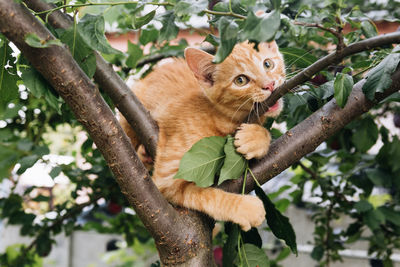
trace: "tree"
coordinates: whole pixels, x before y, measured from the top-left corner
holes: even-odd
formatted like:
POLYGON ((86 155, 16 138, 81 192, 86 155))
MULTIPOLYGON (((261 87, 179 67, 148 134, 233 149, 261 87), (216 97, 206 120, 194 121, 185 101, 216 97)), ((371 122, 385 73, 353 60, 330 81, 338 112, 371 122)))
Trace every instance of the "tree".
MULTIPOLYGON (((151 118, 121 79, 100 55, 122 69, 118 74, 123 78, 140 70, 146 65, 152 67, 157 59, 170 56, 180 56, 187 43, 182 40, 177 46, 171 43, 179 31, 177 21, 190 27, 190 17, 196 14, 210 19, 211 31, 205 40, 218 47, 215 60, 220 63, 231 51, 235 43, 249 39, 256 43, 276 38, 287 61, 289 80, 255 111, 261 112, 285 94, 287 108, 277 122, 285 121, 289 130, 284 135, 275 129, 271 130, 276 140, 272 143, 269 154, 259 162, 250 162, 246 177, 224 183, 219 187, 232 192, 250 191, 255 188, 265 202, 267 213, 277 215, 269 227, 295 251, 294 237, 281 236, 278 231, 287 233, 289 226, 255 183, 256 178, 261 185, 289 167, 302 169, 291 179, 295 189, 292 194, 292 202, 300 205, 305 183, 311 181, 315 193, 320 189, 320 205, 315 205, 315 246, 311 256, 325 266, 341 257, 337 252, 344 248, 342 240, 358 240, 364 229, 369 228, 375 234, 367 236, 370 242, 370 251, 389 264, 393 250, 399 247, 400 219, 397 213, 400 187, 397 177, 399 166, 396 159, 399 152, 399 140, 383 125, 377 123, 380 117, 398 110, 400 80, 398 66, 400 55, 391 45, 400 41, 400 32, 377 37, 376 25, 361 12, 383 8, 372 4, 364 6, 356 1, 303 4, 297 1, 232 1, 226 2, 212 1, 130 2, 52 1, 56 7, 37 0, 14 1, 0 0, 1 62, 0 84, 2 121, 6 125, 1 130, 0 175, 16 186, 17 176, 50 153, 45 134, 65 123, 76 129, 82 124, 90 136, 82 145, 80 152, 91 168, 85 170, 74 163, 55 166, 50 174, 55 177, 62 171, 76 187, 68 200, 58 203, 52 208, 58 214, 55 219, 43 219, 40 224, 34 223, 41 215, 28 212, 22 202, 34 188, 28 188, 22 196, 13 191, 6 197, 0 199, 1 218, 8 218, 8 224, 22 224, 21 234, 35 237, 29 246, 15 247, 0 257, 2 264, 18 266, 38 264, 38 256, 46 256, 51 249, 53 236, 62 231, 69 233, 78 227, 75 220, 85 206, 98 205, 98 199, 105 199, 109 204, 133 207, 137 215, 122 213, 110 220, 111 228, 89 223, 85 226, 104 231, 116 231, 124 233, 128 243, 153 237, 163 265, 209 266, 213 263, 211 233, 213 222, 202 214, 171 206, 158 191, 116 120, 111 108, 117 107, 138 132, 141 141, 152 156, 156 153, 157 129, 151 118), (120 31, 140 30, 139 44, 128 43, 128 53, 123 54, 110 47, 104 36, 104 19, 117 22, 120 31), (329 222, 341 214, 349 215, 353 221, 346 231, 334 233, 329 222), (372 189, 377 187, 387 189, 388 199, 378 204, 370 199, 372 189), (88 202, 77 204, 74 200, 81 188, 91 188, 88 202), (376 155, 366 153, 377 141, 379 136, 385 143, 376 155), (144 6, 164 7, 165 12, 156 16, 156 11, 144 12, 144 6), (144 56, 142 48, 151 42, 150 55, 144 56), (151 20, 160 20, 163 26, 158 30, 151 24, 151 20), (22 52, 17 57, 12 53, 11 42, 22 52), (325 48, 332 43, 337 49, 329 55, 325 48), (253 14, 259 9, 269 12, 259 18, 253 14), (10 172, 19 163, 15 178, 10 172), (326 148, 312 152, 324 142, 326 148), (348 24, 353 31, 345 31, 348 24), (73 14, 72 20, 65 13, 73 14), (100 89, 92 82, 92 76, 100 89)), ((258 238, 247 238, 234 226, 228 225, 224 228, 229 235, 224 242, 224 260, 231 264, 241 262, 241 256, 256 250, 250 243, 257 243, 258 238)), ((397 3, 389 0, 387 10, 397 3)), ((45 196, 31 201, 46 201, 45 196)), ((264 126, 271 128, 272 120, 264 126)))

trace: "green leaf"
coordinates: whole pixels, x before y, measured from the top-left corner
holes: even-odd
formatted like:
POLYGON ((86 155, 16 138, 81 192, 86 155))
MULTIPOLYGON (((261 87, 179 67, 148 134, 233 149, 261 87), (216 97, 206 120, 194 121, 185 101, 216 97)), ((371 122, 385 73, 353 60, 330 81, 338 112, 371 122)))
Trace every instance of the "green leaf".
POLYGON ((63 46, 63 44, 60 40, 56 39, 52 39, 48 40, 41 39, 34 33, 28 33, 25 37, 25 41, 29 46, 37 48, 46 48, 51 46, 52 45, 63 46))
POLYGON ((237 254, 237 247, 239 232, 239 226, 230 222, 226 222, 225 225, 225 232, 228 236, 228 238, 223 247, 223 267, 230 267, 232 266, 237 254))
POLYGON ((7 178, 9 177, 14 166, 17 162, 18 158, 18 153, 16 153, 15 149, 10 148, 1 144, 0 145, 0 182, 3 178, 7 178))
POLYGON ((169 41, 173 39, 178 35, 179 29, 177 25, 175 23, 175 17, 174 13, 170 12, 172 13, 167 13, 163 16, 162 21, 163 27, 160 29, 160 33, 158 39, 159 44, 163 41, 169 41))
POLYGON ((39 158, 37 155, 30 155, 22 158, 19 162, 21 165, 19 169, 17 170, 17 174, 23 174, 27 169, 31 167, 36 163, 39 158))
POLYGON ((368 151, 376 142, 378 138, 379 131, 377 126, 373 119, 370 117, 368 117, 360 121, 356 128, 356 132, 352 135, 352 141, 355 146, 359 151, 364 153, 368 151))
POLYGON ((140 34, 139 41, 142 45, 146 45, 147 43, 154 42, 156 41, 159 35, 159 31, 156 29, 152 27, 148 29, 142 29, 140 34))
POLYGON ((45 232, 45 233, 39 235, 37 239, 36 246, 36 252, 40 255, 38 256, 44 257, 48 255, 50 253, 52 245, 52 241, 49 236, 49 232, 45 232))
POLYGON ((54 179, 55 178, 61 173, 62 169, 60 166, 57 166, 55 167, 51 170, 49 174, 51 177, 52 178, 54 179))
POLYGON ((349 75, 341 73, 338 73, 335 79, 334 84, 334 96, 338 105, 342 108, 344 107, 347 102, 348 97, 351 93, 354 82, 353 83, 353 78, 349 75))
POLYGON ((105 30, 105 26, 104 17, 101 15, 96 15, 86 14, 79 22, 77 25, 78 30, 83 39, 89 47, 99 51, 106 54, 119 54, 119 51, 111 47, 106 38, 104 34, 105 30))
POLYGON ((197 14, 201 12, 206 9, 208 5, 208 1, 200 0, 187 0, 183 1, 178 1, 178 2, 174 7, 174 12, 176 16, 181 17, 187 15, 197 14))
POLYGON ((379 228, 380 224, 383 224, 385 221, 385 217, 383 213, 380 210, 376 209, 372 209, 374 210, 370 210, 364 214, 363 219, 364 223, 373 231, 379 228))
POLYGON ((27 139, 20 139, 17 144, 17 148, 22 151, 27 152, 28 152, 32 149, 33 145, 33 142, 31 140, 27 139))
POLYGON ((311 258, 312 258, 317 261, 320 261, 321 260, 323 256, 325 251, 323 246, 321 245, 319 245, 314 247, 311 253, 311 258))
POLYGON ((20 67, 21 75, 21 77, 25 85, 29 90, 32 94, 34 96, 37 98, 41 98, 46 90, 50 90, 50 86, 47 82, 34 68, 30 66, 25 66, 27 67, 20 67))
POLYGON ((33 146, 33 142, 31 140, 27 139, 23 139, 19 140, 17 144, 17 148, 22 151, 28 152, 31 151, 31 150, 33 146))
POLYGON ((135 68, 138 60, 142 58, 143 56, 143 52, 141 48, 139 46, 128 41, 128 52, 129 56, 126 61, 126 65, 131 68, 135 68))
POLYGON ((279 9, 281 5, 281 0, 270 0, 270 2, 272 6, 273 9, 279 9))
POLYGON ((277 209, 281 212, 282 212, 286 211, 289 205, 290 205, 290 201, 288 199, 284 198, 280 199, 274 203, 277 209))
POLYGON ((372 69, 368 74, 366 79, 367 79, 362 88, 364 93, 368 99, 373 100, 376 92, 383 92, 391 86, 392 82, 391 75, 396 69, 400 61, 400 53, 392 53, 385 57, 382 62, 372 69))
MULTIPOLYGON (((245 243, 240 249, 240 251, 242 259, 242 265, 240 266, 247 267, 269 267, 269 260, 264 250, 252 244, 245 243)), ((235 262, 235 263, 238 263, 238 267, 239 265, 239 256, 237 256, 235 262)))
POLYGON ((275 10, 270 13, 264 14, 260 17, 255 15, 252 11, 249 12, 243 28, 239 35, 241 41, 250 40, 250 41, 261 42, 271 41, 274 37, 280 26, 280 11, 275 10))
POLYGON ((216 54, 213 61, 215 63, 220 63, 230 54, 233 49, 233 48, 237 42, 237 37, 239 29, 238 25, 235 21, 227 19, 226 17, 222 17, 219 21, 218 25, 218 29, 220 33, 220 46, 219 46, 216 54))
POLYGON ((96 57, 94 51, 86 43, 83 39, 80 33, 72 28, 65 31, 61 34, 60 38, 63 42, 67 44, 74 58, 81 68, 87 75, 90 79, 93 77, 96 70, 96 57))
POLYGON ((262 248, 262 240, 257 228, 253 227, 248 231, 241 231, 241 235, 244 243, 247 243, 252 244, 260 248, 262 248))
POLYGON ((51 199, 50 198, 49 196, 39 195, 38 196, 32 199, 32 201, 41 202, 47 202, 51 199))
POLYGON ((266 213, 266 217, 267 223, 271 230, 274 235, 278 238, 283 239, 290 248, 293 253, 297 255, 297 251, 296 236, 292 226, 290 223, 288 218, 280 213, 275 207, 274 205, 265 193, 261 188, 257 186, 255 190, 256 195, 262 200, 266 213))
POLYGON ((400 164, 398 159, 400 158, 400 142, 397 136, 394 136, 392 142, 388 143, 385 143, 381 149, 380 150, 376 158, 379 163, 384 166, 391 169, 393 173, 398 171, 399 169, 400 171, 400 164))
POLYGON ((183 179, 195 182, 197 186, 204 187, 211 186, 214 182, 215 175, 218 173, 223 163, 225 157, 224 152, 224 146, 227 138, 216 136, 211 137, 206 137, 195 143, 189 151, 185 153, 180 162, 179 170, 178 171, 174 178, 179 179, 183 179))
POLYGON ((10 128, 0 128, 0 142, 2 142, 10 140, 14 135, 10 128))
POLYGON ((355 203, 354 207, 357 211, 362 213, 365 212, 366 212, 373 209, 373 208, 372 204, 365 200, 360 200, 359 202, 355 203))
POLYGON ((224 146, 225 159, 223 165, 221 169, 220 176, 218 181, 218 185, 226 180, 235 179, 239 178, 243 173, 246 167, 247 161, 241 154, 237 153, 234 144, 234 138, 229 135, 226 142, 224 146))
POLYGON ((400 92, 395 92, 397 93, 394 93, 389 96, 380 102, 381 103, 397 102, 400 102, 400 92))
POLYGON ((61 106, 62 100, 57 96, 53 92, 53 90, 49 83, 44 79, 40 73, 36 71, 33 67, 29 66, 23 66, 25 67, 20 67, 21 77, 25 85, 34 96, 38 98, 44 97, 47 103, 59 113, 57 114, 61 114, 61 106))
POLYGON ((334 95, 334 80, 330 81, 329 81, 323 84, 317 88, 312 88, 311 90, 314 96, 318 98, 319 99, 326 99, 334 95))
POLYGON ((156 11, 154 10, 141 17, 132 16, 132 25, 133 29, 138 29, 147 24, 153 19, 156 13, 156 11))
POLYGON ((288 247, 284 247, 275 259, 276 262, 282 261, 283 260, 289 256, 290 254, 290 249, 288 247))
POLYGON ((365 172, 368 178, 374 185, 389 188, 392 186, 392 178, 390 174, 390 173, 380 169, 375 169, 368 168, 370 169, 366 169, 365 172))
POLYGON ((2 117, 0 116, 3 120, 6 119, 12 119, 18 117, 18 112, 22 109, 23 105, 19 103, 15 104, 12 107, 8 106, 6 110, 4 112, 2 117))
POLYGON ((400 227, 400 216, 399 212, 394 210, 390 208, 385 206, 382 206, 377 209, 385 216, 386 220, 394 224, 395 225, 400 227))
POLYGON ((372 22, 368 20, 365 20, 361 22, 361 29, 366 38, 370 38, 378 35, 376 27, 372 22))
POLYGON ((12 50, 8 44, 8 42, 3 41, 0 50, 0 110, 0 114, 7 109, 8 103, 13 100, 18 98, 18 87, 16 83, 19 79, 18 75, 16 74, 16 70, 14 62, 15 60, 12 56, 12 50), (10 66, 12 67, 5 67, 10 66))
POLYGON ((216 37, 215 35, 209 34, 208 34, 205 39, 205 41, 206 41, 213 45, 214 46, 218 46, 220 42, 220 38, 216 37))
POLYGON ((288 47, 284 48, 280 48, 279 50, 283 55, 285 60, 286 66, 290 66, 294 65, 300 68, 304 68, 314 63, 317 59, 315 56, 305 50, 299 48, 291 47, 288 47))

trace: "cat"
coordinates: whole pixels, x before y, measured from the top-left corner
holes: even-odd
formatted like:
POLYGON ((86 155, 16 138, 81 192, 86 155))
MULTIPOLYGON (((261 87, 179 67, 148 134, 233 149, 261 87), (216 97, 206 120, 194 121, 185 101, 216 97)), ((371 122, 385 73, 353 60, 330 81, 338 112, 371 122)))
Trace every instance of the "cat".
MULTIPOLYGON (((185 180, 172 178, 177 173, 181 157, 197 142, 204 137, 215 136, 225 136, 236 131, 234 144, 238 152, 244 155, 245 159, 260 158, 267 153, 271 138, 269 132, 259 124, 249 124, 243 123, 252 109, 255 102, 259 102, 268 98, 273 90, 285 81, 285 68, 282 56, 275 41, 258 44, 258 52, 253 44, 246 42, 237 44, 230 55, 221 64, 214 64, 212 55, 195 48, 185 48, 185 59, 174 59, 157 67, 147 76, 134 85, 133 91, 159 125, 159 137, 152 180, 168 201, 176 205, 204 212, 216 220, 229 221, 239 224, 244 231, 260 225, 266 217, 263 204, 256 196, 233 194, 213 187, 203 188, 185 180)), ((284 103, 280 100, 259 119, 260 124, 269 116, 277 116, 282 109, 284 103)), ((139 145, 134 132, 125 119, 121 117, 121 124, 135 147, 139 145)))

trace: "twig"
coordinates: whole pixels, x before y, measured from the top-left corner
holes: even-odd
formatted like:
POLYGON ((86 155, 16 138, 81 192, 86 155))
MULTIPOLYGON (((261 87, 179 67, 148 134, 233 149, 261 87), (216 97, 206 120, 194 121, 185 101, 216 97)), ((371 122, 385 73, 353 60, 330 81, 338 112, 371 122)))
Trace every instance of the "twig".
POLYGON ((313 180, 317 180, 319 178, 317 174, 309 168, 306 166, 300 161, 298 163, 304 171, 311 175, 313 179, 313 180))
POLYGON ((330 33, 335 36, 335 37, 339 39, 339 34, 336 30, 331 28, 327 28, 321 25, 322 24, 314 23, 308 23, 296 21, 294 21, 293 24, 296 25, 308 27, 312 27, 321 29, 322 30, 330 33))
POLYGON ((330 265, 331 256, 330 253, 330 246, 331 230, 330 222, 331 220, 333 207, 334 205, 331 200, 331 202, 327 211, 326 216, 326 237, 324 247, 325 245, 326 253, 326 266, 329 267, 330 265))
POLYGON ((220 16, 229 16, 240 19, 246 19, 246 16, 245 16, 238 14, 235 13, 230 11, 229 12, 215 11, 207 9, 205 9, 204 12, 208 14, 220 16))
MULTIPOLYGON (((50 9, 37 12, 34 12, 35 15, 39 15, 51 13, 58 10, 68 8, 76 8, 90 6, 106 6, 104 5, 111 6, 121 5, 132 4, 137 4, 141 2, 139 1, 132 1, 112 2, 98 2, 100 3, 88 1, 90 2, 89 3, 75 4, 65 4, 50 9)), ((165 2, 146 2, 145 4, 149 5, 166 6, 171 6, 175 5, 173 3, 165 2)))

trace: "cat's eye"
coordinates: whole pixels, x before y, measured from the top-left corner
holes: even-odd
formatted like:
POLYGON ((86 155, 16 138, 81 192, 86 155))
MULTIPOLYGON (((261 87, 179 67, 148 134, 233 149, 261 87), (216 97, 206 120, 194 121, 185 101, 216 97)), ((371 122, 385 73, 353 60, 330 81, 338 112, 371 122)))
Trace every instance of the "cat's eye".
POLYGON ((246 85, 249 81, 249 78, 247 76, 243 75, 240 75, 236 77, 234 81, 234 83, 238 86, 242 86, 246 85))
POLYGON ((265 59, 264 62, 264 66, 265 70, 269 70, 273 68, 274 66, 274 62, 270 59, 265 59))

